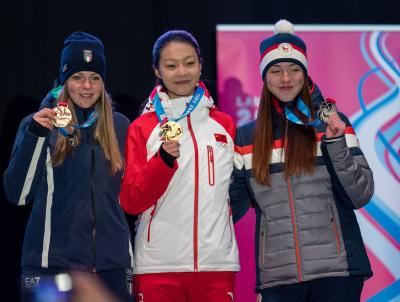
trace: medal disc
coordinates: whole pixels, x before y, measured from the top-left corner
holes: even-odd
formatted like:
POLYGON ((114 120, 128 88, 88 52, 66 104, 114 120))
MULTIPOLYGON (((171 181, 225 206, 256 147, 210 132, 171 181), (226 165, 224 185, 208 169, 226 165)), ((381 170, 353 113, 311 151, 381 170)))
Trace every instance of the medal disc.
POLYGON ((183 131, 181 125, 177 123, 172 121, 169 121, 161 125, 160 130, 159 136, 164 140, 166 141, 171 140, 178 140, 182 137, 183 131))
POLYGON ((62 128, 68 126, 68 125, 72 119, 72 115, 71 112, 67 106, 62 105, 58 105, 58 106, 52 109, 55 111, 56 115, 52 122, 54 123, 52 124, 56 127, 62 128))
POLYGON ((328 118, 332 113, 337 112, 337 109, 335 103, 331 102, 327 102, 325 100, 323 103, 322 102, 318 111, 318 116, 321 121, 327 124, 328 118))

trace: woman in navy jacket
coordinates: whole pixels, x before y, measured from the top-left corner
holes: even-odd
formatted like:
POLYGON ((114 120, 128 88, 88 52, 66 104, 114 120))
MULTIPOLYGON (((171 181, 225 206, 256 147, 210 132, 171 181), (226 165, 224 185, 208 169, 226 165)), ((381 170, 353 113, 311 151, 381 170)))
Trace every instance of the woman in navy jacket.
POLYGON ((132 296, 128 289, 132 279, 132 252, 129 227, 118 200, 123 164, 124 143, 129 120, 121 114, 112 111, 112 101, 105 89, 104 83, 106 67, 103 43, 96 37, 83 32, 74 32, 65 40, 61 58, 59 81, 61 85, 49 93, 44 100, 39 111, 23 119, 19 128, 13 149, 10 163, 4 174, 4 187, 7 198, 16 205, 34 204, 27 227, 23 247, 21 289, 24 300, 33 291, 41 289, 48 277, 69 271, 85 271, 100 277, 108 289, 124 301, 132 301, 132 296))

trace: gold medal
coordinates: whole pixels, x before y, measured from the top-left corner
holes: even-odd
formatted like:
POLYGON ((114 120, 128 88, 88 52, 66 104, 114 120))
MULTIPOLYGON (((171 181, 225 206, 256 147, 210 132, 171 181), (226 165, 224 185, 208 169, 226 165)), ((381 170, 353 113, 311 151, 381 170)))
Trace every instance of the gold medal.
POLYGON ((328 99, 327 100, 322 103, 321 103, 320 107, 318 111, 318 116, 321 121, 325 123, 327 123, 329 117, 332 113, 337 112, 337 107, 336 109, 335 101, 328 99))
POLYGON ((62 128, 68 126, 68 125, 72 119, 72 115, 71 112, 68 107, 67 103, 61 102, 56 106, 58 107, 53 108, 56 114, 55 118, 52 121, 53 125, 56 127, 62 128))
POLYGON ((181 125, 173 121, 168 121, 160 126, 160 131, 159 136, 165 141, 171 140, 175 140, 177 141, 182 137, 183 131, 181 125))

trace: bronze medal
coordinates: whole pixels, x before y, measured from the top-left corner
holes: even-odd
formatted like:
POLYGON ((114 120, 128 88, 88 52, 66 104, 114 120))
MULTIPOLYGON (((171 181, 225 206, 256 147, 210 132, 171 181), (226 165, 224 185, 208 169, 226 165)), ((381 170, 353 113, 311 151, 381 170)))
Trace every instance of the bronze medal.
POLYGON ((322 102, 318 111, 318 116, 321 121, 327 124, 328 118, 332 113, 337 112, 337 109, 335 103, 332 101, 329 100, 322 102))
POLYGON ((72 115, 70 110, 69 109, 67 104, 62 102, 61 102, 56 106, 58 107, 53 108, 56 114, 55 118, 52 121, 54 126, 57 127, 62 128, 68 126, 72 119, 72 115))
POLYGON ((175 140, 177 141, 182 137, 183 131, 181 125, 176 122, 172 121, 168 121, 160 126, 160 131, 159 136, 165 141, 171 140, 175 140))

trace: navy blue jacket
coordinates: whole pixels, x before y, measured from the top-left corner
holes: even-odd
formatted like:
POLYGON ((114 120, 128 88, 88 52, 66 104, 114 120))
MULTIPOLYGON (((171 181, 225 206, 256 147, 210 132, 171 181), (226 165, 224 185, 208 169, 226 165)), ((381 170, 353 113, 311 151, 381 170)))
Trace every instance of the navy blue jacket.
MULTIPOLYGON (((32 202, 32 210, 26 230, 23 248, 22 266, 62 269, 74 269, 92 271, 102 271, 132 267, 132 252, 130 240, 130 231, 124 213, 120 207, 118 197, 122 173, 111 175, 110 166, 97 142, 93 140, 92 135, 95 125, 81 130, 81 141, 65 159, 61 165, 54 167, 51 160, 57 137, 57 127, 43 136, 38 136, 31 132, 32 114, 22 120, 14 143, 11 160, 3 176, 5 194, 12 204, 24 205, 32 202)), ((113 113, 115 130, 121 152, 123 153, 126 133, 129 121, 123 114, 113 113)), ((54 98, 49 94, 43 102, 41 107, 53 107, 54 98)), ((76 113, 79 124, 85 119, 86 110, 77 108, 76 113)))

